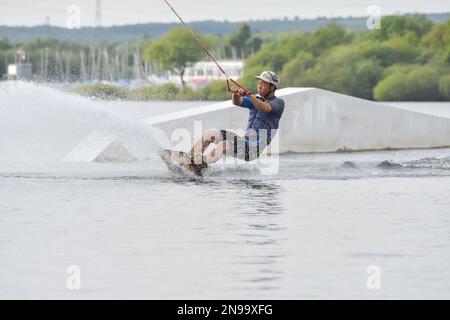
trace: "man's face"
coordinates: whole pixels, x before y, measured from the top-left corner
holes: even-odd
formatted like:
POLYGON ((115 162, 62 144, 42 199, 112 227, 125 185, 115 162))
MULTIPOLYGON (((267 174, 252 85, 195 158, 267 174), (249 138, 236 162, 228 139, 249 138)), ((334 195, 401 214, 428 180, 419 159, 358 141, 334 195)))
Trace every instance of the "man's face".
POLYGON ((271 86, 272 85, 267 82, 262 80, 258 80, 257 90, 259 95, 264 96, 270 93, 271 89, 272 90, 271 86))

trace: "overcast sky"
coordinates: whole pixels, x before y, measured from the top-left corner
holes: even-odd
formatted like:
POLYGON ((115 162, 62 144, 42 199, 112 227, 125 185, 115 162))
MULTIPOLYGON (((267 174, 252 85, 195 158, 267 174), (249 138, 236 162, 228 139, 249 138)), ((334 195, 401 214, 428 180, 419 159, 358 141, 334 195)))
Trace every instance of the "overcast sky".
MULTIPOLYGON (((366 16, 366 10, 369 5, 376 5, 380 7, 382 15, 388 14, 417 12, 422 13, 450 12, 450 1, 446 0, 338 0, 244 0, 170 0, 180 14, 186 21, 215 20, 243 21, 253 19, 267 19, 299 16, 301 18, 314 18, 318 16, 334 17, 341 16, 366 16)), ((93 26, 95 19, 95 8, 96 0, 22 0, 0 0, 0 25, 42 25, 48 16, 51 25, 65 26, 68 18, 67 9, 70 5, 78 5, 81 10, 81 26, 93 26)), ((156 22, 173 22, 177 19, 168 9, 163 0, 101 0, 103 26, 156 22)))

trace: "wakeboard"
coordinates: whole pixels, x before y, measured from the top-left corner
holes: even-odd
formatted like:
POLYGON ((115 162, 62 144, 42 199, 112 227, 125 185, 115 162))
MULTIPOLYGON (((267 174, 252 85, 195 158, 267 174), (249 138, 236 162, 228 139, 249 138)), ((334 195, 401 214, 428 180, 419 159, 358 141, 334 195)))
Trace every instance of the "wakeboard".
POLYGON ((202 177, 203 176, 202 171, 207 165, 199 165, 191 163, 190 155, 182 151, 168 150, 162 150, 159 154, 161 158, 171 172, 182 175, 189 175, 189 174, 202 177))

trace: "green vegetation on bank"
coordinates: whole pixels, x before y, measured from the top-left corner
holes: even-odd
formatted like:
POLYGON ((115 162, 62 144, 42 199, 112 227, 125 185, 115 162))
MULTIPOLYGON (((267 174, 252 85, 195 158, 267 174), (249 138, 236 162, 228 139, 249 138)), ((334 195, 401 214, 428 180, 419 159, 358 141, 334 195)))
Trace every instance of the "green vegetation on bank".
POLYGON ((202 101, 225 100, 230 98, 230 94, 227 90, 225 81, 213 81, 204 88, 200 90, 194 90, 188 87, 180 88, 171 83, 165 84, 159 87, 144 87, 136 89, 126 89, 114 84, 99 83, 92 85, 80 85, 75 87, 74 92, 83 96, 89 97, 102 100, 123 100, 146 101, 202 101))

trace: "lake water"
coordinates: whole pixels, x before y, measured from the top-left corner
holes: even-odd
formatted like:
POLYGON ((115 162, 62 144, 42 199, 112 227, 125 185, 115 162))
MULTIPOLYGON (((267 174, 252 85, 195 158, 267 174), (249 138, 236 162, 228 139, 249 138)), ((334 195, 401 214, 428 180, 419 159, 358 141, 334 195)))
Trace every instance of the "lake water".
MULTIPOLYGON (((95 126, 126 132, 146 145, 158 144, 152 132, 135 124, 135 120, 160 113, 195 107, 200 103, 100 103, 66 95, 40 86, 0 84, 0 298, 33 298, 90 299, 104 298, 171 299, 283 299, 356 298, 360 299, 429 298, 450 299, 450 149, 440 149, 318 154, 284 154, 279 156, 279 172, 274 175, 262 175, 256 166, 225 166, 220 164, 208 170, 202 180, 170 175, 156 156, 128 163, 65 163, 60 161, 70 145, 95 126), (80 286, 79 290, 70 290, 74 274, 80 286)), ((409 104, 405 107, 417 108, 418 104, 409 104)), ((439 104, 440 109, 450 105, 439 104)))

